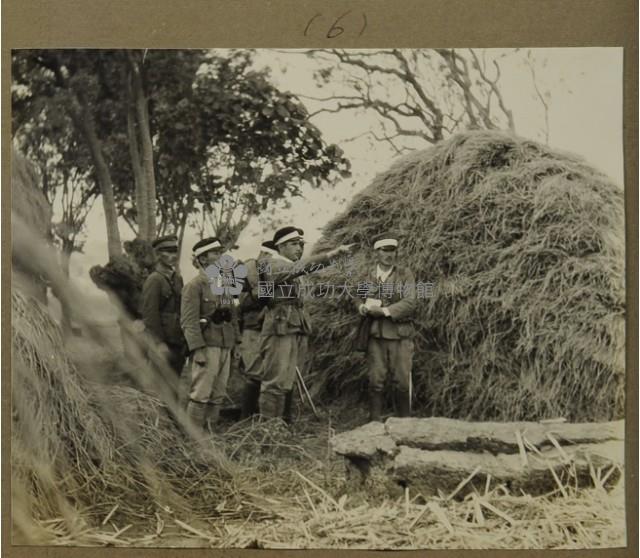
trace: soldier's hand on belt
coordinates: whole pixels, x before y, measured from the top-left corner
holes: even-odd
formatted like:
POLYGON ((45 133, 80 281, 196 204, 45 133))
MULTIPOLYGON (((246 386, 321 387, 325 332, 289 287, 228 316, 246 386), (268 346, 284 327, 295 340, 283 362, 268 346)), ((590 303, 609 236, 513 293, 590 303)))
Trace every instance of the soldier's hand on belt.
POLYGON ((358 311, 361 316, 365 316, 368 314, 368 310, 365 304, 361 304, 358 308, 358 311))
POLYGON ((241 358, 240 346, 238 345, 236 345, 232 350, 232 359, 237 361, 238 360, 242 359, 241 358))

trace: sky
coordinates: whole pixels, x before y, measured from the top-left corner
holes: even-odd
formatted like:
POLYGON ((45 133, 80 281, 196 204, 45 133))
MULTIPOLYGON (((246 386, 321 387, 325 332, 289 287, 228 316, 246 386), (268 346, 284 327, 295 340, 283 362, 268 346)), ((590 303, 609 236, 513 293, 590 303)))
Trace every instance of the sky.
MULTIPOLYGON (((540 89, 549 92, 549 147, 581 155, 587 162, 607 175, 619 186, 623 186, 622 106, 622 48, 559 48, 555 49, 530 49, 536 63, 537 84, 540 89)), ((294 199, 290 209, 277 212, 284 221, 304 228, 309 246, 320 237, 322 226, 342 210, 344 202, 370 183, 376 174, 389 167, 395 155, 388 145, 365 140, 344 142, 348 139, 368 129, 373 125, 372 116, 349 113, 320 115, 312 121, 321 130, 326 141, 340 145, 351 162, 353 176, 337 186, 336 192, 305 190, 303 198, 294 199)), ((501 90, 507 105, 513 110, 517 135, 543 142, 544 112, 533 88, 530 71, 517 56, 506 56, 502 62, 501 90)), ((308 96, 326 95, 327 89, 319 91, 313 78, 314 62, 300 53, 262 50, 256 56, 257 66, 271 68, 271 78, 281 89, 308 96)), ((104 299, 88 277, 89 267, 107 262, 107 245, 102 207, 99 199, 89 215, 84 254, 73 254, 71 262, 71 276, 82 289, 104 299)), ((241 235, 235 257, 253 257, 263 237, 262 226, 254 219, 241 235)), ((189 256, 191 246, 198 240, 195 231, 187 230, 181 263, 181 271, 186 281, 195 275, 189 256)), ((120 228, 123 240, 133 236, 123 222, 120 228)), ((492 49, 490 54, 500 54, 507 51, 492 49)))

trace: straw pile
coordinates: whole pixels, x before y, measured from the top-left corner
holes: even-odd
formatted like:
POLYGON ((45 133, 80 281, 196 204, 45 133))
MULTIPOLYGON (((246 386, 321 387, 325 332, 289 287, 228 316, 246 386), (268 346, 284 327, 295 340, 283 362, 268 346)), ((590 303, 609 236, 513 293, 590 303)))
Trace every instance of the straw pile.
MULTIPOLYGON (((26 212, 23 201, 37 198, 38 187, 35 173, 15 173, 12 177, 14 194, 12 213, 12 263, 23 271, 12 282, 11 328, 12 342, 12 417, 11 440, 12 512, 14 541, 24 543, 115 544, 131 526, 144 527, 168 517, 208 515, 219 502, 240 499, 243 494, 234 469, 227 460, 218 439, 199 440, 176 400, 176 375, 155 358, 144 335, 137 338, 131 323, 123 316, 120 322, 130 339, 132 349, 126 360, 119 356, 114 341, 95 325, 91 306, 62 272, 56 253, 43 235, 45 227, 34 218, 36 208, 26 212), (82 343, 68 344, 44 305, 35 298, 31 286, 35 279, 49 286, 71 311, 82 332, 82 343), (124 376, 146 391, 119 384, 124 376), (98 532, 101 525, 109 527, 109 535, 98 532), (106 361, 97 357, 106 353, 113 356, 106 361)), ((29 166, 27 162, 14 155, 14 170, 29 166)), ((238 517, 250 512, 246 506, 235 510, 238 517)))
MULTIPOLYGON (((181 425, 180 415, 173 416, 169 406, 156 397, 129 387, 108 384, 97 370, 79 370, 65 350, 61 333, 46 311, 33 300, 14 290, 12 297, 12 477, 14 533, 24 542, 43 542, 66 537, 75 543, 99 544, 92 529, 108 520, 123 529, 128 525, 144 526, 161 514, 165 516, 181 512, 190 516, 207 513, 222 500, 232 501, 239 494, 233 472, 220 448, 211 440, 204 444, 192 439, 181 425), (53 523, 56 532, 49 531, 53 523)), ((102 544, 115 542, 120 534, 113 533, 102 544)), ((90 347, 93 340, 89 337, 85 341, 90 347)))
POLYGON ((398 495, 390 496, 378 482, 359 490, 347 479, 341 457, 325 452, 333 436, 331 425, 300 422, 294 435, 272 421, 264 423, 248 421, 231 427, 224 436, 227 452, 246 467, 243 476, 260 492, 252 497, 255 513, 244 519, 235 518, 233 502, 222 501, 215 507, 216 517, 202 520, 176 519, 160 524, 156 532, 142 536, 127 533, 117 544, 125 546, 302 549, 344 549, 509 548, 607 548, 625 545, 624 491, 620 482, 611 492, 604 489, 605 479, 594 478, 594 488, 577 491, 570 481, 542 496, 534 497, 509 488, 493 479, 464 496, 446 491, 428 497, 413 488, 398 488, 398 495))
POLYGON ((470 549, 607 548, 625 545, 624 501, 619 495, 612 497, 599 489, 577 493, 570 490, 561 500, 547 496, 534 498, 526 495, 511 495, 502 487, 469 495, 464 501, 458 502, 443 497, 426 500, 419 495, 406 491, 404 496, 394 500, 386 500, 372 505, 348 494, 335 498, 301 474, 298 488, 303 492, 294 505, 270 506, 278 518, 258 526, 228 526, 226 537, 211 533, 209 543, 213 546, 230 546, 252 548, 378 549, 470 549))
MULTIPOLYGON (((398 161, 355 198, 345 212, 328 224, 316 248, 318 252, 341 243, 359 243, 361 248, 350 262, 356 273, 349 277, 339 267, 321 273, 316 280, 356 286, 367 266, 373 265, 368 249, 374 235, 387 230, 398 231, 401 243, 399 265, 409 266, 419 282, 434 284, 432 296, 419 299, 413 378, 418 414, 472 419, 531 420, 561 416, 573 421, 610 420, 624 415, 624 233, 623 192, 604 176, 577 158, 504 133, 483 131, 460 134, 425 151, 415 152, 398 161)), ((358 319, 350 301, 322 299, 309 304, 316 330, 315 385, 330 397, 359 393, 367 387, 363 357, 353 352, 354 330, 358 319)))
MULTIPOLYGON (((51 233, 52 209, 43 192, 37 187, 38 177, 35 165, 29 161, 12 146, 11 169, 11 182, 12 188, 11 195, 12 211, 35 232, 42 238, 49 238, 51 233)), ((13 283, 21 283, 23 290, 28 290, 30 295, 35 297, 43 303, 46 299, 46 286, 40 277, 30 276, 19 262, 14 262, 12 268, 13 283)), ((15 237, 15 231, 11 231, 15 237)))

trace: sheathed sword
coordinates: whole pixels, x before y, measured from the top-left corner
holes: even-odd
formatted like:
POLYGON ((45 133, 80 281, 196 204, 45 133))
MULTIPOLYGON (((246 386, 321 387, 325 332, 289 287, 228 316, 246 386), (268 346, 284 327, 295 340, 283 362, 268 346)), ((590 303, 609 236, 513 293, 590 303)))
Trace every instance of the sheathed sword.
POLYGON ((412 374, 410 371, 409 378, 409 410, 411 415, 412 409, 412 390, 413 392, 412 383, 412 374))
POLYGON ((301 386, 305 394, 314 415, 317 420, 320 420, 320 417, 314 404, 304 381, 301 373, 298 367, 296 366, 297 379, 299 387, 301 386))

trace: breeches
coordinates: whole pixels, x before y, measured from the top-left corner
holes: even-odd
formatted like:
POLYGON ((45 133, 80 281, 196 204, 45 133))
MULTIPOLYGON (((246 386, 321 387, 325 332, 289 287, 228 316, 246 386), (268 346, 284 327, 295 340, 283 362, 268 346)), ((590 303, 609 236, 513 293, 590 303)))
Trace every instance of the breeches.
POLYGON ((261 351, 262 337, 260 331, 248 329, 245 329, 242 334, 242 342, 240 346, 240 352, 242 363, 243 374, 247 380, 260 381, 262 372, 262 362, 261 351))
POLYGON ((230 370, 231 358, 231 349, 208 346, 203 349, 205 360, 202 362, 197 362, 192 359, 191 366, 191 383, 189 393, 189 398, 193 401, 203 403, 221 404, 224 399, 230 370))
POLYGON ((262 380, 262 392, 284 395, 292 389, 296 378, 296 366, 300 366, 299 359, 302 352, 304 335, 297 333, 279 336, 275 335, 263 337, 262 352, 263 361, 262 380))
POLYGON ((368 342, 367 355, 367 360, 369 379, 369 390, 382 392, 387 374, 391 374, 395 387, 401 391, 409 391, 414 345, 412 339, 384 339, 371 337, 368 342))

